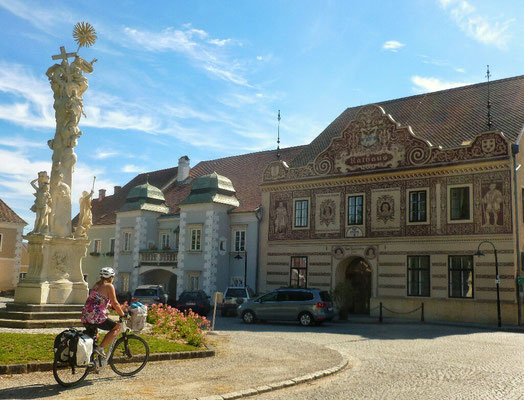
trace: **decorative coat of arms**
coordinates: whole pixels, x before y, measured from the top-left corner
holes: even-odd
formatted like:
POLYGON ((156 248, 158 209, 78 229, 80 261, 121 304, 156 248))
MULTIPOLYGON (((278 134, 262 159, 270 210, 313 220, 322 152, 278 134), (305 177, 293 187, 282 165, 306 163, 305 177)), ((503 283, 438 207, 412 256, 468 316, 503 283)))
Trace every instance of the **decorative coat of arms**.
POLYGON ((321 224, 328 226, 334 223, 335 222, 335 218, 336 206, 335 201, 332 199, 325 199, 320 205, 320 214, 319 219, 321 224))
POLYGON ((395 216, 395 212, 394 205, 395 207, 395 202, 394 198, 390 195, 383 195, 378 198, 376 204, 377 210, 377 219, 386 223, 393 220, 395 216))

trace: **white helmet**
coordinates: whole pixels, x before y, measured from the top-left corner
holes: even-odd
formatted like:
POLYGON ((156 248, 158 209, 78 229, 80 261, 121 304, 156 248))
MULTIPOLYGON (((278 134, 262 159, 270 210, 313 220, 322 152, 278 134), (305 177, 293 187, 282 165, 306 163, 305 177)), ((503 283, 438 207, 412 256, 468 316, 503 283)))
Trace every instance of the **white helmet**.
POLYGON ((100 276, 107 278, 113 277, 115 276, 115 272, 113 268, 109 267, 105 267, 100 270, 100 276))

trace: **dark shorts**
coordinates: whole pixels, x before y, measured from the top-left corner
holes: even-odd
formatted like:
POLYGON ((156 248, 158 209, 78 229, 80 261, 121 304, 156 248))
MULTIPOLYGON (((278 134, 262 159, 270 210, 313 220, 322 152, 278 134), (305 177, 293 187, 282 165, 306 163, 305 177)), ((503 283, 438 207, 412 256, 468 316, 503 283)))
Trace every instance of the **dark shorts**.
POLYGON ((109 331, 113 329, 117 324, 116 322, 109 318, 107 318, 103 323, 99 324, 92 324, 84 323, 83 325, 85 326, 86 330, 86 334, 95 339, 98 332, 98 328, 105 331, 109 331))

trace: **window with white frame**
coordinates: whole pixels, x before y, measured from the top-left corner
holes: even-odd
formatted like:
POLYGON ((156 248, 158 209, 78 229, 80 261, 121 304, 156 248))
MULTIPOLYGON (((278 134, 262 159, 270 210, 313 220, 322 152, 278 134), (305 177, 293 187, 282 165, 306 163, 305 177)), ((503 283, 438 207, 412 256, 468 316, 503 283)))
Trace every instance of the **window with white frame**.
POLYGON ((169 249, 170 247, 170 237, 169 233, 162 233, 161 236, 161 248, 164 249, 169 249))
POLYGON ((427 190, 413 190, 409 192, 409 223, 423 222, 427 221, 427 190))
POLYGON ((244 252, 246 248, 245 243, 246 245, 246 231, 244 230, 235 230, 234 233, 234 246, 233 250, 236 252, 244 252))
POLYGON ((26 278, 27 273, 26 272, 22 272, 20 273, 19 274, 19 281, 20 281, 26 278))
POLYGON ((291 257, 290 283, 290 287, 307 288, 307 257, 301 256, 296 257, 291 257))
POLYGON ((128 252, 131 251, 131 232, 129 231, 124 231, 123 234, 123 250, 124 252, 128 252))
POLYGON ((179 243, 179 233, 180 232, 176 231, 174 233, 174 248, 177 249, 178 249, 179 243))
POLYGON ((347 201, 348 210, 347 214, 348 220, 348 225, 363 225, 363 195, 353 195, 348 197, 348 203, 347 201))
POLYGON ((309 201, 304 199, 298 199, 300 200, 295 200, 294 205, 294 227, 301 228, 308 227, 308 209, 309 201))
POLYGON ((473 256, 469 255, 459 255, 455 256, 449 256, 448 263, 449 297, 456 298, 473 298, 474 293, 473 290, 473 256))
POLYGON ((470 187, 468 186, 460 186, 456 187, 451 187, 449 190, 449 219, 452 221, 457 221, 470 220, 471 216, 470 187))
POLYGON ((94 242, 93 248, 93 252, 97 254, 101 253, 101 249, 102 241, 100 239, 96 239, 92 242, 94 242))
POLYGON ((191 228, 190 233, 191 242, 190 249, 192 251, 201 251, 201 229, 199 228, 191 228))
POLYGON ((188 285, 187 289, 192 291, 199 290, 200 274, 200 272, 189 272, 188 275, 188 285))
POLYGON ((110 253, 114 254, 115 250, 115 238, 111 238, 110 241, 110 253))
POLYGON ((118 274, 121 284, 121 289, 122 293, 125 293, 129 291, 130 273, 124 272, 118 274))
POLYGON ((3 241, 3 234, 0 233, 0 251, 2 251, 3 241))

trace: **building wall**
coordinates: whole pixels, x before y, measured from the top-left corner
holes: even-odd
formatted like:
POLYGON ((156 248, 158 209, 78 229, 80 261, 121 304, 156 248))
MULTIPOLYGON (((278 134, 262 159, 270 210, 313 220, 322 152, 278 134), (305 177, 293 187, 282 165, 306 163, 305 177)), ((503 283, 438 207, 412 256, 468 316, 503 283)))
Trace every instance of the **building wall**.
POLYGON ((87 281, 90 288, 95 284, 99 277, 99 272, 102 267, 113 267, 114 261, 114 254, 110 254, 110 239, 115 238, 115 225, 96 225, 91 227, 88 233, 90 243, 87 250, 87 256, 82 261, 82 273, 87 276, 87 281), (94 253, 95 240, 101 240, 101 249, 99 254, 94 253))
POLYGON ((2 241, 0 251, 0 291, 9 291, 14 290, 18 281, 21 265, 22 241, 22 232, 24 224, 0 223, 0 235, 2 235, 2 241))

